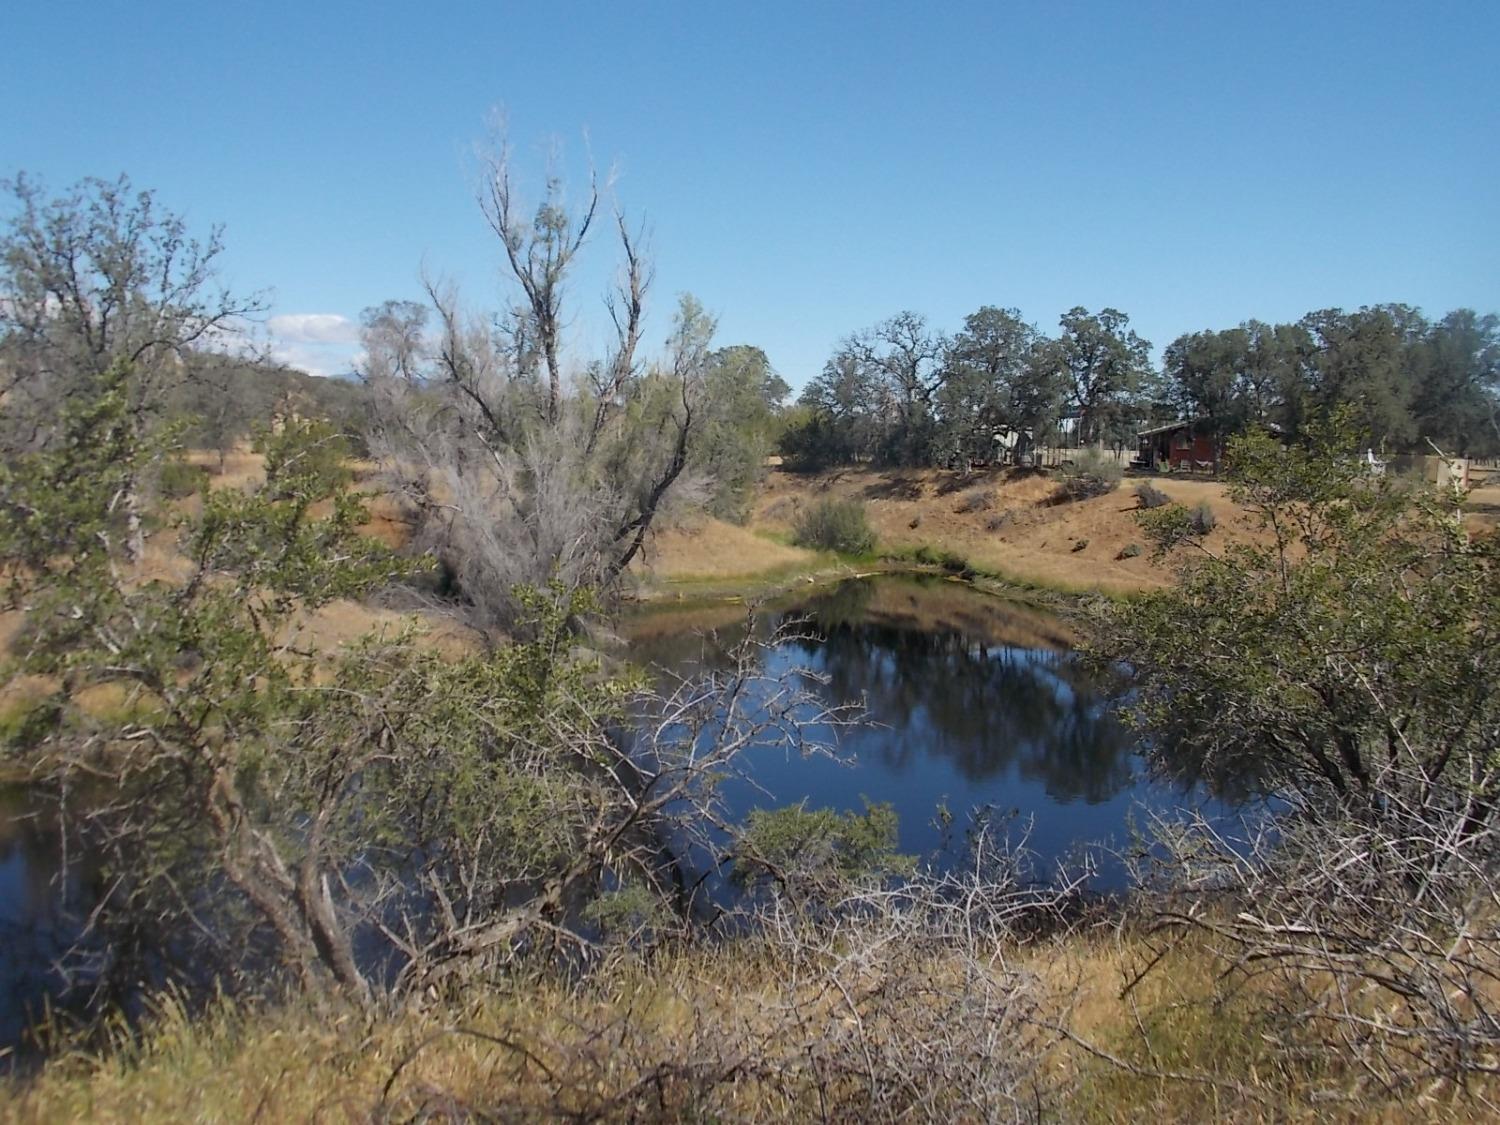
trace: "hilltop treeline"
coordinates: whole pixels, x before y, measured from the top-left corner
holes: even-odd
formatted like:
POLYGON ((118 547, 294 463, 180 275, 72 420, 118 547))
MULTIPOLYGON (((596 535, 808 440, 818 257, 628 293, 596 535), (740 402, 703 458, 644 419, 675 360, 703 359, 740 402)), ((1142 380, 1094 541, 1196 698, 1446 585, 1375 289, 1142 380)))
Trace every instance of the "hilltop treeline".
POLYGON ((1184 334, 1165 347, 1159 367, 1150 362, 1151 344, 1131 328, 1128 315, 1110 307, 1094 313, 1077 306, 1060 317, 1058 334, 1051 338, 1012 309, 983 306, 952 337, 933 331, 921 315, 907 311, 846 338, 798 399, 782 442, 782 452, 793 466, 809 468, 868 459, 891 465, 933 465, 992 454, 997 431, 1015 431, 1022 448, 1032 442, 1129 444, 1142 426, 1183 417, 1202 417, 1225 435, 1257 422, 1275 424, 1294 437, 1344 407, 1375 447, 1392 451, 1427 450, 1430 441, 1454 456, 1485 456, 1500 451, 1500 318, 1461 308, 1433 321, 1409 305, 1391 305, 1313 311, 1294 323, 1273 324, 1251 319, 1233 328, 1184 334))
POLYGON ((325 419, 359 445, 369 422, 369 394, 362 384, 341 379, 316 377, 273 362, 210 354, 196 355, 187 376, 172 386, 165 402, 166 414, 185 425, 184 440, 191 446, 224 454, 250 437, 256 428, 292 416, 325 419))

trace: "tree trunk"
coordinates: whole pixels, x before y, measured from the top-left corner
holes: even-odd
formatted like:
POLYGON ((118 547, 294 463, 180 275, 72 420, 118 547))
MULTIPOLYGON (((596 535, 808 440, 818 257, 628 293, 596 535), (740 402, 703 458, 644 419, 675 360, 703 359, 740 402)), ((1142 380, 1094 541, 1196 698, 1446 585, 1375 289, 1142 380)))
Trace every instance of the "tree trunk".
POLYGON ((128 485, 124 496, 127 530, 126 548, 129 560, 134 566, 139 567, 144 557, 145 547, 145 536, 139 480, 132 479, 128 485))

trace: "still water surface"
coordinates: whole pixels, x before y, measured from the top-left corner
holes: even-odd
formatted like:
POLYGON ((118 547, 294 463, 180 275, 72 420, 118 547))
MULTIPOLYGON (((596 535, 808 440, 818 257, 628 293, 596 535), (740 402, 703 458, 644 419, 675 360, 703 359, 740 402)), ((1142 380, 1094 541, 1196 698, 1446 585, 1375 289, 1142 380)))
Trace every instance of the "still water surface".
MULTIPOLYGON (((1123 686, 1119 678, 1090 671, 1070 647, 1074 639, 1064 623, 1049 615, 946 581, 898 575, 849 580, 829 589, 763 607, 754 627, 763 638, 799 621, 798 635, 775 644, 766 656, 768 673, 783 674, 806 668, 827 682, 806 681, 830 705, 863 698, 870 723, 841 733, 839 759, 803 758, 771 744, 755 747, 741 763, 750 780, 730 781, 726 794, 731 811, 740 818, 752 808, 798 803, 858 811, 866 800, 891 803, 899 815, 901 850, 942 864, 953 859, 968 812, 987 807, 1012 817, 1012 834, 1029 829, 1029 845, 1044 866, 1072 858, 1088 844, 1124 845, 1145 810, 1182 805, 1194 795, 1149 777, 1134 734, 1121 724, 1112 701, 1123 686), (939 808, 952 813, 958 834, 940 824, 939 808)), ((744 635, 746 610, 738 606, 648 610, 630 625, 631 656, 648 666, 685 676, 714 663, 728 664, 724 649, 744 635)), ((1119 887, 1124 875, 1117 861, 1103 857, 1099 870, 1104 887, 1119 887)))

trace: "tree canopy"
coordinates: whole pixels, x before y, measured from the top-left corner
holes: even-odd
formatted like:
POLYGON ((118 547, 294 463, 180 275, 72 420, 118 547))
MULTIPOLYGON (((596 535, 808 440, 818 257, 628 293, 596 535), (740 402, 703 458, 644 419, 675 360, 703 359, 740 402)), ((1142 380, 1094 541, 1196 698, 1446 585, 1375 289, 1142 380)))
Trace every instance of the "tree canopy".
POLYGON ((1150 344, 1131 328, 1129 315, 1114 308, 1072 308, 1060 317, 1058 335, 1051 339, 1014 310, 988 304, 973 312, 952 337, 933 332, 919 313, 905 312, 845 339, 803 391, 783 433, 780 449, 791 465, 809 468, 866 460, 891 465, 938 465, 993 456, 996 434, 1011 434, 1007 449, 1035 444, 1126 446, 1139 429, 1164 421, 1191 418, 1223 437, 1269 423, 1294 439, 1342 410, 1361 428, 1372 446, 1393 452, 1431 452, 1433 444, 1452 456, 1488 456, 1500 451, 1500 318, 1460 308, 1435 321, 1408 305, 1317 310, 1292 323, 1273 324, 1251 318, 1232 328, 1185 333, 1164 347, 1159 367, 1151 364, 1150 344))

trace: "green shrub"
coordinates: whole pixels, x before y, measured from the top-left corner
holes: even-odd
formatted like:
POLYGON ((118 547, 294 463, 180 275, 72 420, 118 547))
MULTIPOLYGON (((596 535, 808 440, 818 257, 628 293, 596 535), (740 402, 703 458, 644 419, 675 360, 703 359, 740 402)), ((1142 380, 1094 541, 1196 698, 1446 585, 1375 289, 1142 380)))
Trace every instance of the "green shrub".
POLYGON ((890 557, 908 557, 914 562, 920 565, 937 566, 952 574, 971 576, 975 573, 966 558, 954 552, 939 548, 935 548, 927 544, 921 544, 907 555, 898 554, 890 557))
POLYGON ((59 727, 63 717, 61 704, 54 696, 40 699, 20 699, 0 708, 0 749, 18 750, 30 750, 40 745, 44 739, 59 727))
POLYGON ((662 903, 652 890, 638 883, 631 883, 619 889, 603 892, 588 902, 583 908, 582 917, 584 921, 598 927, 604 935, 614 937, 630 937, 659 924, 662 920, 662 903))
POLYGON ((1117 559, 1125 559, 1139 557, 1142 553, 1142 547, 1137 543, 1132 542, 1121 549, 1117 555, 1117 559))
POLYGON ((794 416, 789 419, 776 444, 785 469, 795 472, 816 472, 834 465, 848 463, 854 459, 854 452, 833 419, 824 412, 810 412, 800 407, 794 409, 794 416))
POLYGON ((874 548, 875 537, 868 523, 864 506, 861 502, 827 499, 799 515, 794 525, 793 542, 799 546, 848 554, 865 554, 874 548))
POLYGON ((1136 520, 1152 541, 1158 554, 1168 551, 1181 544, 1206 537, 1216 526, 1216 516, 1207 502, 1201 502, 1192 510, 1180 504, 1170 503, 1154 510, 1139 512, 1136 520))
POLYGON ((209 474, 205 468, 177 459, 165 461, 160 470, 159 487, 162 496, 168 499, 181 499, 201 491, 207 486, 209 474))
POLYGON ((897 853, 899 819, 889 803, 873 803, 865 799, 865 813, 841 812, 828 808, 808 809, 805 803, 781 808, 752 810, 734 850, 733 878, 743 886, 769 879, 797 895, 832 889, 849 882, 909 873, 915 867, 913 858, 897 853))
POLYGON ((1071 463, 1062 466, 1059 499, 1064 502, 1081 500, 1106 494, 1119 486, 1123 473, 1118 461, 1092 450, 1084 452, 1071 463))

